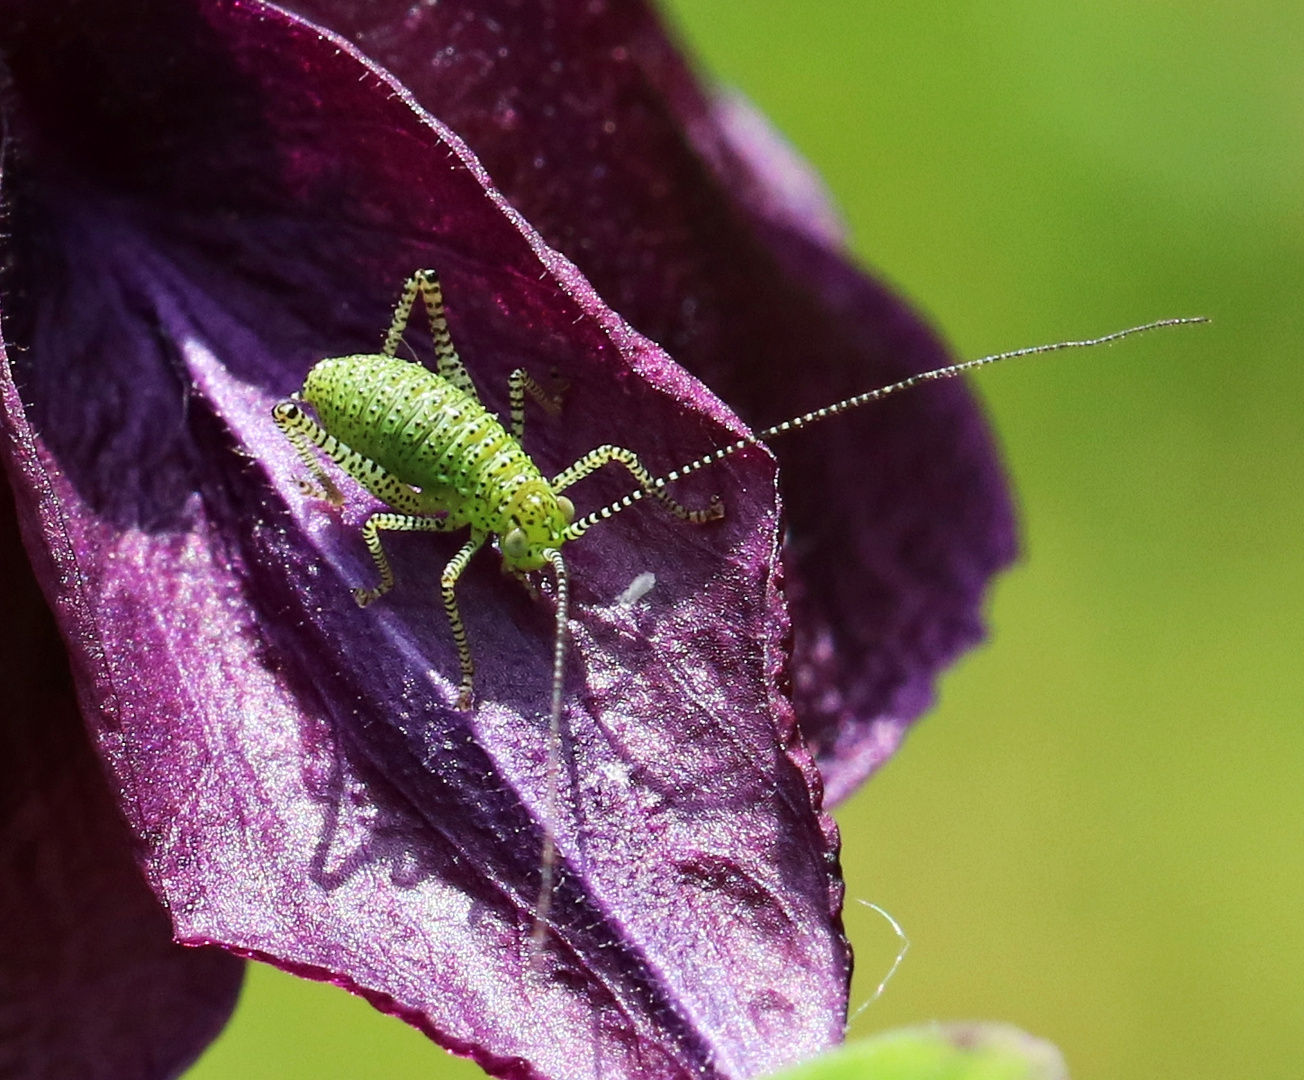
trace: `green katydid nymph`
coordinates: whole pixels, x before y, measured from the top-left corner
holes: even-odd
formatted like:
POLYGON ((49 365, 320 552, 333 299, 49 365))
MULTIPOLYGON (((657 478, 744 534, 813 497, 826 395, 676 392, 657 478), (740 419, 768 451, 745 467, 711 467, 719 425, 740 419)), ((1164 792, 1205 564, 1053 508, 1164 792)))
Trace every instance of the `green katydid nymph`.
MULTIPOLYGON (((744 449, 923 383, 948 378, 1011 357, 1098 345, 1165 326, 1204 322, 1202 318, 1165 319, 1091 339, 1024 348, 931 370, 818 409, 737 440, 661 476, 653 476, 630 448, 602 445, 548 479, 522 445, 527 395, 554 414, 561 403, 522 368, 509 376, 509 424, 484 408, 449 335, 439 278, 432 270, 414 273, 405 284, 380 352, 323 359, 310 370, 300 391, 274 407, 273 417, 310 473, 303 490, 339 505, 343 496, 319 460, 319 451, 387 507, 368 516, 361 533, 378 573, 378 583, 352 590, 362 608, 382 598, 396 583, 380 537, 386 531, 467 532, 467 539, 443 569, 440 591, 460 660, 459 709, 473 707, 474 663, 457 602, 455 587, 473 555, 488 542, 495 542, 506 570, 520 577, 550 567, 556 580, 549 755, 550 811, 554 809, 568 606, 568 578, 562 548, 598 524, 651 495, 670 513, 696 525, 722 518, 726 508, 715 500, 700 509, 687 509, 670 496, 667 485, 744 449), (626 469, 639 485, 621 499, 581 518, 565 492, 576 482, 612 462, 626 469), (396 355, 417 297, 424 301, 435 347, 436 371, 396 355)), ((555 853, 550 829, 546 831, 535 940, 540 941, 550 899, 555 853)))

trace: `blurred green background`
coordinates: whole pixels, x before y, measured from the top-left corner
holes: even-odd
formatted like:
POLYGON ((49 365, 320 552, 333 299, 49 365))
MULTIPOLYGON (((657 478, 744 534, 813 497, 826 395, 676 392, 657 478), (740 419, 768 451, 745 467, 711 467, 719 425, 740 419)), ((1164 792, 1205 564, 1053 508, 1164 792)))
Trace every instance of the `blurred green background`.
MULTIPOLYGON (((826 175, 865 262, 915 300, 965 356, 1103 332, 1161 316, 1209 314, 1217 323, 1089 352, 1004 365, 977 380, 1007 452, 1022 506, 1027 556, 994 593, 992 642, 945 679, 941 706, 915 731, 898 758, 843 810, 849 927, 859 955, 853 1007, 872 993, 898 948, 889 926, 856 900, 878 902, 906 926, 913 949, 886 994, 854 1022, 852 1035, 935 1017, 1007 1019, 1061 1045, 1076 1080, 1304 1076, 1304 548, 1304 313, 1304 6, 1297 0, 1034 0, 792 3, 788 0, 676 0, 671 11, 708 70, 747 93, 826 175)), ((380 1080, 481 1075, 345 993, 254 966, 234 1022, 188 1080, 380 1080)))

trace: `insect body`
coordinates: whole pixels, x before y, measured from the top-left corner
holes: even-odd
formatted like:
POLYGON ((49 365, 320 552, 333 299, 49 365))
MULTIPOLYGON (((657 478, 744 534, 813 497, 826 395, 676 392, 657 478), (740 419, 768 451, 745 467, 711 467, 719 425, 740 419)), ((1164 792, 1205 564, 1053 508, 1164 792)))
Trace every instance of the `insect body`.
MULTIPOLYGON (((611 461, 623 465, 641 485, 636 495, 651 494, 679 518, 701 523, 724 514, 717 502, 700 512, 679 506, 629 449, 608 445, 596 448, 553 479, 547 479, 521 446, 526 394, 554 412, 559 405, 521 368, 509 377, 511 432, 482 405, 449 337, 438 277, 430 270, 416 272, 406 283, 379 354, 327 358, 312 367, 300 392, 273 407, 273 418, 295 449, 316 484, 304 483, 305 490, 340 505, 343 497, 316 457, 318 449, 392 510, 371 514, 361 532, 379 574, 379 585, 352 590, 359 607, 372 603, 394 586, 394 576, 379 536, 384 531, 470 532, 467 540, 443 569, 440 589, 460 658, 461 676, 458 707, 467 710, 472 704, 474 665, 456 599, 456 584, 474 553, 492 537, 496 538, 505 568, 519 576, 551 564, 556 578, 556 612, 548 752, 548 820, 555 812, 568 585, 561 547, 599 521, 638 500, 632 495, 579 521, 564 489, 611 461), (395 356, 418 294, 425 302, 437 358, 437 372, 395 356), (311 406, 315 420, 299 402, 311 406)), ((546 829, 533 941, 541 943, 551 896, 555 846, 550 827, 546 829)))
MULTIPOLYGON (((379 584, 352 590, 360 607, 374 602, 394 586, 394 576, 380 539, 385 531, 468 532, 468 538, 442 571, 441 595, 458 649, 461 673, 458 707, 471 708, 475 668, 456 600, 456 583, 477 549, 495 540, 506 569, 520 577, 550 565, 556 578, 556 613, 551 694, 548 821, 555 811, 568 588, 563 545, 649 495, 681 519, 700 524, 724 515, 717 500, 701 511, 686 509, 668 495, 666 485, 765 440, 928 381, 945 379, 1008 357, 1100 344, 1154 328, 1204 319, 1164 320, 1090 340, 1033 347, 936 369, 819 409, 735 441, 658 478, 653 476, 630 449, 601 445, 551 479, 546 477, 522 447, 526 395, 554 413, 560 404, 521 368, 509 377, 510 430, 483 406, 449 336, 438 277, 429 269, 415 273, 405 285, 380 353, 324 359, 311 369, 300 392, 274 406, 273 416, 313 478, 303 489, 339 505, 343 497, 317 457, 319 450, 391 509, 371 514, 361 532, 378 572, 379 584), (616 502, 578 520, 565 489, 610 462, 624 466, 640 486, 616 502), (437 372, 395 356, 418 295, 424 300, 435 345, 437 372)), ((540 892, 533 939, 540 944, 549 904, 555 852, 550 828, 545 828, 540 892)))
POLYGON ((474 669, 453 590, 465 565, 491 534, 500 537, 505 565, 519 572, 535 570, 555 559, 575 510, 567 498, 556 495, 516 439, 470 394, 445 377, 395 357, 362 355, 327 359, 312 368, 300 395, 318 414, 316 424, 293 402, 278 406, 275 418, 298 447, 317 444, 348 473, 395 512, 371 514, 363 528, 363 537, 379 572, 378 586, 353 589, 358 604, 365 607, 391 589, 395 580, 380 539, 381 531, 451 531, 469 528, 469 538, 445 569, 442 581, 443 598, 458 645, 462 671, 460 707, 470 707, 474 669))
POLYGON ((315 493, 339 504, 339 492, 316 458, 316 447, 394 511, 371 514, 361 532, 379 573, 378 586, 353 590, 359 606, 367 606, 393 587, 394 577, 380 539, 382 531, 449 532, 469 528, 469 538, 445 567, 441 580, 442 597, 458 648, 462 676, 458 704, 470 708, 475 668, 456 601, 455 585, 472 556, 491 537, 496 537, 505 567, 519 576, 551 564, 557 576, 558 603, 553 697, 559 700, 567 589, 562 544, 582 534, 593 521, 574 522, 575 507, 562 491, 608 462, 623 464, 646 490, 680 518, 700 522, 721 516, 719 505, 690 512, 671 499, 631 451, 610 445, 597 448, 555 478, 546 479, 521 445, 526 394, 554 412, 559 405, 522 368, 509 378, 511 432, 482 405, 448 335, 439 281, 432 271, 420 271, 407 282, 380 354, 323 359, 310 371, 299 395, 274 407, 273 416, 316 481, 315 493), (438 373, 394 356, 418 294, 425 302, 436 347, 438 373), (306 402, 316 414, 315 421, 297 402, 306 402))

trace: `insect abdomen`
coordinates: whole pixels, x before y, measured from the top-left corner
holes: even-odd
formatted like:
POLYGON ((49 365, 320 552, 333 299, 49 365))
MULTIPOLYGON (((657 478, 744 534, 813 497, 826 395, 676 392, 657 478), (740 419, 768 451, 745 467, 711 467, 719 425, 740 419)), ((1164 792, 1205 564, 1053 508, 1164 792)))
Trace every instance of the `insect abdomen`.
POLYGON ((497 514, 520 483, 542 477, 535 465, 497 419, 477 401, 438 374, 408 361, 373 354, 324 359, 309 372, 302 394, 328 432, 402 482, 426 490, 450 488, 463 498, 472 521, 491 532, 503 531, 497 514))

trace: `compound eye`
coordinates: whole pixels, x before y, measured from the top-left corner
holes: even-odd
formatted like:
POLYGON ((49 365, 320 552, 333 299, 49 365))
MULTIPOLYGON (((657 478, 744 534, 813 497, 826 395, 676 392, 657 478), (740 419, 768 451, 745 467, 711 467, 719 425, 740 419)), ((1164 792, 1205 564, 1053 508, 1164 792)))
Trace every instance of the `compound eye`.
POLYGON ((514 528, 502 538, 502 551, 504 556, 509 559, 516 560, 523 558, 528 553, 528 540, 524 532, 519 528, 514 528))
POLYGON ((573 521, 575 514, 575 507, 572 501, 566 496, 558 496, 556 501, 558 508, 567 524, 569 524, 573 521))

